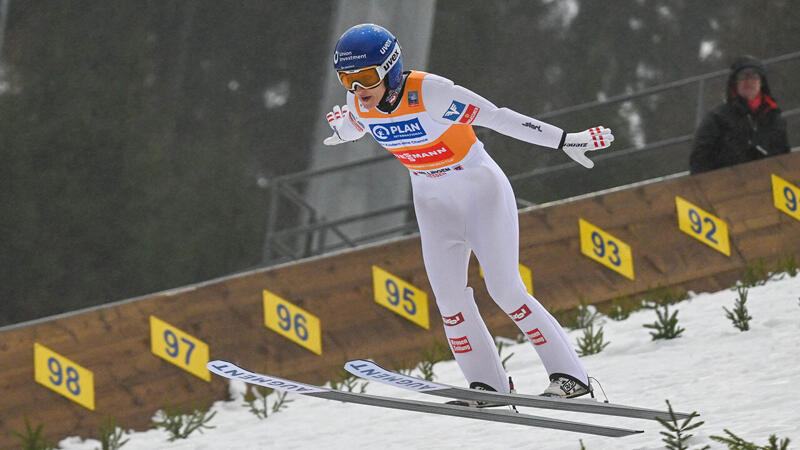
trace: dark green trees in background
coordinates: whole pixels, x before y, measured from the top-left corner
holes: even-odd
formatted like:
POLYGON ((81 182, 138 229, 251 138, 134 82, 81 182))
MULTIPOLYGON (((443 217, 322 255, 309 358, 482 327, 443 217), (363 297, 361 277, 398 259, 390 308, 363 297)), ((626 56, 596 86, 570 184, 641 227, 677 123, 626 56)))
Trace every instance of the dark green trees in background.
POLYGON ((289 3, 273 5, 261 2, 222 5, 217 2, 133 2, 110 0, 101 2, 11 1, 3 51, 0 103, 0 268, 0 325, 166 289, 235 272, 259 264, 268 196, 258 185, 276 174, 302 170, 307 165, 307 129, 315 119, 320 76, 311 76, 310 66, 318 67, 326 50, 328 5, 316 4, 317 14, 299 14, 289 3))

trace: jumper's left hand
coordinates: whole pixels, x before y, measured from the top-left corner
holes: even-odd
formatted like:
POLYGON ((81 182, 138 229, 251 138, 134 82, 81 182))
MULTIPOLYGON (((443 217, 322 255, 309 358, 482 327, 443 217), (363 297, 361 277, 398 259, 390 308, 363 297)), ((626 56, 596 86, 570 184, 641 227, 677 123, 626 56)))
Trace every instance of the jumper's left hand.
POLYGON ((598 150, 609 147, 613 141, 614 137, 610 129, 598 126, 578 133, 567 133, 562 148, 567 155, 572 159, 585 167, 590 169, 594 167, 594 162, 589 159, 585 154, 585 152, 598 150))

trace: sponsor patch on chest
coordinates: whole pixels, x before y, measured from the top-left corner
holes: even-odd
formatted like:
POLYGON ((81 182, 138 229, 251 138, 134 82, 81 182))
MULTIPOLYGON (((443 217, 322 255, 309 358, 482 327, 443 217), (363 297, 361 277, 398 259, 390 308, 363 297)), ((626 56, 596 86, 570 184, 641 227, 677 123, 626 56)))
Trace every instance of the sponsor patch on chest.
POLYGON ((436 144, 426 147, 413 150, 404 149, 402 150, 390 150, 393 154, 405 164, 411 164, 416 165, 433 163, 443 161, 453 157, 454 153, 442 142, 437 142, 436 144))
POLYGON ((387 143, 396 141, 414 139, 426 136, 425 131, 417 118, 391 123, 369 124, 371 133, 379 143, 387 143))

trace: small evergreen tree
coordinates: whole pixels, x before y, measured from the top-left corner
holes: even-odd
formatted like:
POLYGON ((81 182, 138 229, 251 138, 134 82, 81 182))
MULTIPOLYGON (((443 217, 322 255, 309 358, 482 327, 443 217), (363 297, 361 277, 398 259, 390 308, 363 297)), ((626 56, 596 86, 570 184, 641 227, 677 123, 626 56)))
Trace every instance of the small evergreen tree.
POLYGON ((668 305, 662 305, 662 309, 656 309, 658 320, 652 324, 648 324, 642 325, 646 328, 650 328, 656 330, 655 332, 650 332, 652 340, 665 339, 673 339, 679 337, 681 333, 685 330, 677 325, 678 320, 677 319, 678 310, 675 310, 672 315, 669 314, 668 305))
POLYGON ((157 412, 157 418, 153 420, 153 426, 159 428, 163 428, 170 434, 169 441, 173 441, 179 439, 185 439, 195 431, 199 431, 202 433, 203 429, 211 429, 216 427, 207 424, 217 413, 195 409, 190 414, 184 414, 183 409, 179 406, 168 406, 157 412))
POLYGON ((732 450, 787 450, 791 439, 787 438, 779 441, 776 435, 770 435, 767 446, 760 446, 745 440, 736 435, 726 428, 724 431, 727 435, 727 437, 717 436, 710 436, 711 439, 725 444, 732 450))
POLYGON ((108 417, 101 426, 99 430, 100 434, 100 439, 102 450, 118 450, 126 444, 130 439, 122 439, 124 435, 123 430, 117 427, 113 417, 108 417))
MULTIPOLYGON (((666 400, 670 416, 670 421, 660 418, 656 418, 663 426, 667 428, 668 432, 663 431, 659 433, 666 437, 661 440, 665 442, 667 450, 688 450, 688 440, 694 435, 687 432, 697 428, 704 424, 704 420, 690 425, 691 421, 698 416, 698 412, 692 412, 680 425, 668 399, 666 400)), ((704 449, 710 448, 707 445, 704 449)))
POLYGON ((25 431, 21 433, 12 430, 12 434, 21 440, 21 448, 25 450, 51 450, 55 448, 50 443, 46 441, 43 435, 43 424, 39 424, 35 429, 31 426, 30 422, 27 416, 25 416, 25 431))
POLYGON ((579 356, 586 356, 599 353, 607 346, 609 345, 609 342, 604 342, 603 326, 600 326, 596 333, 594 329, 594 324, 591 324, 589 327, 585 328, 583 337, 578 339, 577 343, 579 356))
POLYGON ((733 325, 741 331, 745 331, 749 330, 749 323, 752 318, 749 313, 745 304, 747 300, 748 290, 745 286, 737 286, 737 291, 739 295, 736 301, 734 309, 731 311, 724 307, 723 308, 726 313, 726 317, 732 321, 733 325))

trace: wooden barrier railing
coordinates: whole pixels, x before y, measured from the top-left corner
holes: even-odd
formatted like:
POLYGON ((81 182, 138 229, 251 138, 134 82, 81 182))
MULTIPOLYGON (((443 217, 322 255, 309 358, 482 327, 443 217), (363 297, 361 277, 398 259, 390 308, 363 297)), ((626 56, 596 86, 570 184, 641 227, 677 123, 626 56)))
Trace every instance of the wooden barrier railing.
MULTIPOLYGON (((241 274, 90 310, 0 330, 0 448, 18 443, 9 432, 23 430, 25 416, 34 424, 42 423, 51 441, 72 435, 95 436, 102 421, 111 416, 124 428, 146 428, 156 410, 170 404, 203 406, 227 396, 226 382, 209 377, 204 368, 207 359, 225 358, 249 368, 314 384, 333 379, 346 359, 371 357, 385 364, 417 363, 423 349, 445 338, 423 266, 417 236, 317 259, 241 274)), ((800 190, 800 154, 791 154, 694 176, 683 177, 520 212, 521 264, 531 271, 533 293, 551 312, 576 307, 581 300, 593 303, 643 292, 658 286, 677 286, 698 291, 713 291, 731 287, 748 263, 762 258, 769 261, 800 251, 800 190)), ((494 334, 515 337, 518 332, 512 321, 490 301, 474 261, 470 268, 470 283, 489 326, 494 334)))

